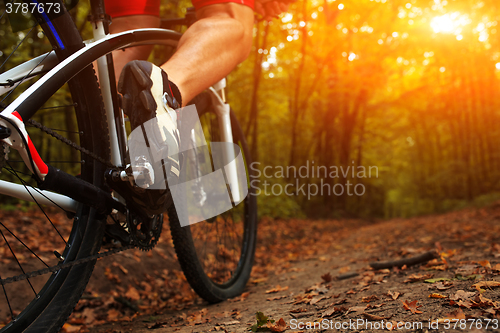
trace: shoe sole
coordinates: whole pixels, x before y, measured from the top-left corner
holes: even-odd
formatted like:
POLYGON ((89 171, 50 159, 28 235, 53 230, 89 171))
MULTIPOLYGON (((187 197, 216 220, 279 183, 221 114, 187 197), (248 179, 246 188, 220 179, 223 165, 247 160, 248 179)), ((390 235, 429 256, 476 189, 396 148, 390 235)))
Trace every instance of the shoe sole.
POLYGON ((123 95, 123 110, 129 117, 131 121, 132 130, 149 120, 156 117, 156 111, 158 106, 151 92, 151 88, 153 85, 153 81, 150 76, 153 68, 149 62, 143 61, 131 61, 123 69, 123 73, 120 77, 118 84, 118 91, 123 95))

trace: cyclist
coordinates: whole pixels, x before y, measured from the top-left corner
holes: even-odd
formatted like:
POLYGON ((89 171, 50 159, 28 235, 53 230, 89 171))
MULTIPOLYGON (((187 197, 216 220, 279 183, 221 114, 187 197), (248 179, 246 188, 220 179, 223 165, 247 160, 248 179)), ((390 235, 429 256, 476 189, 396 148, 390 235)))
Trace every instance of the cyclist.
MULTIPOLYGON (((192 0, 196 13, 197 21, 189 27, 180 39, 176 53, 162 66, 158 67, 146 61, 151 50, 151 46, 141 46, 114 53, 115 73, 121 73, 117 88, 123 97, 123 109, 130 119, 132 130, 152 118, 162 119, 159 125, 163 138, 169 149, 170 170, 165 171, 178 176, 180 168, 178 158, 174 157, 179 145, 176 111, 197 95, 226 76, 249 55, 252 44, 254 16, 254 9, 268 21, 288 9, 288 4, 283 0, 242 0, 192 0)), ((116 33, 131 29, 160 27, 159 10, 161 0, 105 0, 106 11, 112 18, 110 33, 116 33)), ((145 201, 142 206, 149 214, 158 214, 166 208, 165 192, 146 191, 148 195, 141 193, 141 200, 145 201)))

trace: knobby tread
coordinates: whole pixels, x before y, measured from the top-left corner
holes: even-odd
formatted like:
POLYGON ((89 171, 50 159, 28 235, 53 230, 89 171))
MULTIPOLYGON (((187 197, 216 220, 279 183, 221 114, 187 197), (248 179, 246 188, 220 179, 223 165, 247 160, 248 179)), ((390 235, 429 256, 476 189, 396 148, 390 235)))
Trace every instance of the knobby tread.
MULTIPOLYGON (((85 147, 105 159, 109 160, 110 143, 107 122, 103 101, 98 86, 94 68, 89 66, 69 82, 70 91, 77 104, 76 111, 79 126, 84 126, 81 140, 85 147)), ((58 332, 74 309, 84 291, 94 269, 95 260, 77 267, 72 267, 60 289, 46 308, 31 325, 24 332, 58 332)), ((94 214, 90 213, 87 216, 86 226, 78 257, 82 258, 99 252, 104 233, 104 223, 94 219, 94 214)), ((95 162, 92 176, 95 185, 100 186, 104 185, 103 178, 105 165, 95 162)), ((84 163, 92 163, 95 161, 90 159, 84 163)))
MULTIPOLYGON (((170 228, 175 249, 178 259, 186 278, 195 292, 204 299, 211 303, 216 303, 240 295, 243 291, 249 278, 253 263, 256 241, 257 221, 256 203, 249 204, 256 209, 249 212, 250 216, 249 219, 250 227, 245 230, 245 234, 243 238, 247 241, 248 252, 242 255, 244 262, 242 263, 243 267, 236 278, 231 285, 220 286, 213 283, 203 270, 198 257, 189 226, 181 227, 175 207, 173 206, 169 208, 168 213, 170 224, 170 228)), ((231 111, 231 121, 233 129, 233 137, 240 137, 242 146, 248 157, 247 163, 251 162, 248 146, 244 140, 241 129, 233 113, 231 111)), ((202 93, 195 101, 199 115, 205 112, 210 112, 210 100, 208 95, 202 93)), ((249 194, 248 202, 257 199, 249 194)))

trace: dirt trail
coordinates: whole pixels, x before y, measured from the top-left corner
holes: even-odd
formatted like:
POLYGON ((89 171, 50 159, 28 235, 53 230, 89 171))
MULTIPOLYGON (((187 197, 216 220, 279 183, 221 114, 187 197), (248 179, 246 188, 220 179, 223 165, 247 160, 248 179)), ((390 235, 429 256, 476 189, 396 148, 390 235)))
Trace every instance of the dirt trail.
MULTIPOLYGON (((381 325, 406 327, 411 331, 425 332, 430 324, 439 326, 439 332, 466 331, 500 331, 499 315, 500 311, 500 267, 500 203, 482 209, 469 209, 442 215, 374 222, 355 220, 304 221, 261 220, 255 267, 246 291, 241 297, 213 305, 206 303, 191 291, 178 267, 170 240, 166 237, 156 249, 148 253, 132 251, 99 262, 84 298, 65 327, 65 331, 98 332, 248 332, 256 322, 256 311, 278 322, 281 317, 288 327, 285 332, 316 332, 339 328, 343 331, 380 331, 381 325), (371 270, 368 263, 380 260, 392 260, 417 255, 433 249, 437 249, 442 257, 427 264, 398 269, 371 270), (335 277, 350 272, 358 273, 355 277, 337 281, 335 277), (320 329, 307 329, 307 322, 312 326, 317 321, 321 324, 320 329), (474 285, 483 281, 490 281, 487 286, 474 285), (458 321, 454 330, 453 317, 458 321), (433 283, 432 278, 442 280, 433 283)), ((269 325, 276 331, 284 331, 277 323, 269 325)))

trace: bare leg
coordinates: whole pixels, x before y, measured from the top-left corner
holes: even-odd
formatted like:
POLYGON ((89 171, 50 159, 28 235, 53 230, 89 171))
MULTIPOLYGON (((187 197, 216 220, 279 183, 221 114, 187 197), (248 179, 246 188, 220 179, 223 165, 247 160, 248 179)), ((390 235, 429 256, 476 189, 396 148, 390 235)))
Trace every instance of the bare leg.
MULTIPOLYGON (((241 62, 246 59, 250 51, 252 44, 254 16, 251 7, 234 3, 223 3, 204 7, 197 11, 198 21, 187 30, 179 41, 178 49, 171 59, 161 66, 167 73, 170 80, 176 84, 181 93, 184 106, 198 94, 226 76, 241 62)), ((110 26, 110 32, 114 33, 134 28, 159 27, 159 19, 152 21, 152 16, 142 15, 115 18, 110 26)), ((133 60, 146 60, 151 50, 151 46, 145 46, 114 52, 115 69, 117 77, 126 63, 133 60)))
POLYGON ((201 92, 226 76, 240 63, 247 58, 252 46, 254 16, 253 11, 249 6, 233 3, 224 3, 202 7, 197 13, 198 21, 191 26, 182 37, 179 43, 177 52, 161 67, 169 74, 169 79, 178 86, 185 104, 201 92))
MULTIPOLYGON (((158 28, 160 25, 160 18, 150 15, 134 15, 132 16, 127 16, 114 18, 111 25, 109 27, 110 33, 118 33, 127 30, 145 28, 158 28)), ((144 45, 123 50, 113 51, 113 59, 116 79, 117 81, 124 66, 129 62, 133 60, 147 60, 153 47, 152 45, 144 45)))

